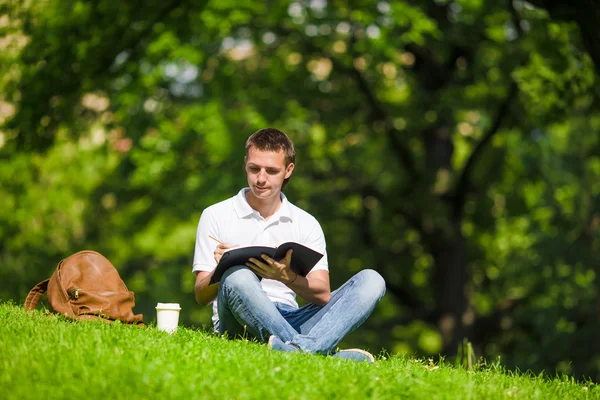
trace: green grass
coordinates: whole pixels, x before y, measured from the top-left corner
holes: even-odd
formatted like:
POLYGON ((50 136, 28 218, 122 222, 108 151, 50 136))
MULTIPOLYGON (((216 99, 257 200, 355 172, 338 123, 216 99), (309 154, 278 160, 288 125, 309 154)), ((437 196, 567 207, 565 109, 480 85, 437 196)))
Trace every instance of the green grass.
POLYGON ((410 398, 425 399, 585 399, 600 398, 600 386, 592 383, 578 383, 566 376, 551 379, 506 371, 499 366, 481 366, 472 372, 449 364, 434 364, 428 360, 395 357, 385 358, 381 356, 375 364, 355 363, 329 357, 278 353, 267 349, 264 345, 242 340, 227 340, 202 331, 180 328, 173 336, 157 331, 155 327, 139 328, 119 324, 111 325, 100 322, 73 322, 39 311, 28 313, 14 304, 0 303, 0 399, 113 399, 117 398, 206 399, 314 399, 326 398, 361 399, 367 398, 386 399, 410 398))

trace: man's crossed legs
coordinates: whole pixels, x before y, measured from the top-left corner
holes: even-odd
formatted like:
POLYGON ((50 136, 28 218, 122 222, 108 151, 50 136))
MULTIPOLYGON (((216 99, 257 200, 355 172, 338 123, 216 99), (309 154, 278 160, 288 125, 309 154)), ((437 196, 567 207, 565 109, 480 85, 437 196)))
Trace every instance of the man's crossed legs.
POLYGON ((218 294, 219 331, 223 333, 227 332, 230 336, 249 334, 264 342, 268 342, 272 334, 271 342, 281 343, 277 348, 285 351, 285 346, 305 352, 324 354, 332 354, 340 341, 348 334, 356 329, 366 320, 385 293, 385 283, 380 274, 373 270, 364 270, 358 273, 338 289, 332 292, 330 301, 324 306, 309 304, 300 308, 294 308, 286 304, 272 302, 263 289, 257 276, 244 265, 228 269, 222 277, 218 294))

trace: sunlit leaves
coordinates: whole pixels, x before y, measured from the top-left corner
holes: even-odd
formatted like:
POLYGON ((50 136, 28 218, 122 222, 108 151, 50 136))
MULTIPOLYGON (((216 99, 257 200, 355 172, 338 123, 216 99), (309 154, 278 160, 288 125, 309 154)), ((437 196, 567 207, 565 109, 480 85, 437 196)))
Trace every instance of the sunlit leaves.
MULTIPOLYGON (((591 60, 588 56, 584 55, 560 59, 555 55, 551 58, 542 54, 532 54, 527 65, 518 69, 514 75, 518 82, 526 101, 530 104, 533 115, 546 119, 551 118, 559 118, 563 115, 564 111, 573 107, 576 96, 589 92, 594 82, 594 75, 591 60)), ((571 46, 566 43, 562 46, 571 46)), ((565 48, 559 50, 566 51, 565 48)))
POLYGON ((404 2, 392 2, 389 15, 395 25, 403 31, 399 37, 401 43, 414 43, 423 45, 428 37, 439 37, 441 33, 435 21, 428 17, 423 10, 404 2))

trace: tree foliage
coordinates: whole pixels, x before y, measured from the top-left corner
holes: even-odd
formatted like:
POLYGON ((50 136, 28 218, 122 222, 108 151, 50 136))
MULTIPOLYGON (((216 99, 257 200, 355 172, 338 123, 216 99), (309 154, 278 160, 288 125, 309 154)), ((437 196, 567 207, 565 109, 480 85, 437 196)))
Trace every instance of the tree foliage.
POLYGON ((257 129, 273 125, 290 134, 297 146, 298 164, 286 195, 321 221, 326 234, 334 287, 362 268, 375 268, 387 278, 388 294, 367 324, 344 342, 392 352, 454 355, 465 337, 474 343, 477 354, 524 368, 600 377, 598 271, 600 188, 598 85, 584 23, 556 20, 547 4, 479 0, 386 2, 369 0, 272 2, 192 1, 147 1, 143 9, 128 1, 45 1, 3 4, 0 76, 0 172, 3 184, 0 188, 0 297, 22 300, 32 285, 48 276, 60 258, 85 247, 103 252, 119 269, 148 319, 157 301, 180 301, 186 324, 208 325, 210 310, 193 305, 191 263, 196 225, 202 208, 232 195, 245 183, 242 168, 244 138, 257 129))

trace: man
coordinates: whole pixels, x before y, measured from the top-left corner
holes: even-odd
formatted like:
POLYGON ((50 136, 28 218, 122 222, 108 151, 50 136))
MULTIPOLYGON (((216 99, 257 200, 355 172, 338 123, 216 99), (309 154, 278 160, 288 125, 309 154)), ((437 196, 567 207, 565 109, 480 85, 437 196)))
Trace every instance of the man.
POLYGON ((376 271, 364 269, 335 291, 331 293, 325 239, 318 221, 311 215, 290 203, 281 191, 289 181, 295 166, 295 151, 292 141, 283 133, 275 129, 268 128, 257 131, 248 138, 246 144, 245 170, 249 187, 241 190, 236 196, 206 208, 203 212, 198 225, 193 266, 193 271, 196 275, 195 294, 197 302, 203 305, 213 302, 213 322, 216 331, 234 336, 249 333, 275 350, 327 354, 341 358, 373 362, 373 356, 365 351, 353 349, 334 352, 337 345, 344 337, 364 322, 386 291, 384 280, 376 271), (224 252, 237 246, 261 245, 275 247, 285 242, 298 242, 324 255, 305 278, 290 270, 290 261, 294 256, 291 249, 281 261, 262 255, 261 259, 251 258, 246 264, 228 269, 222 276, 220 283, 209 284, 217 264, 224 252), (309 303, 299 309, 295 295, 300 296, 309 303))

